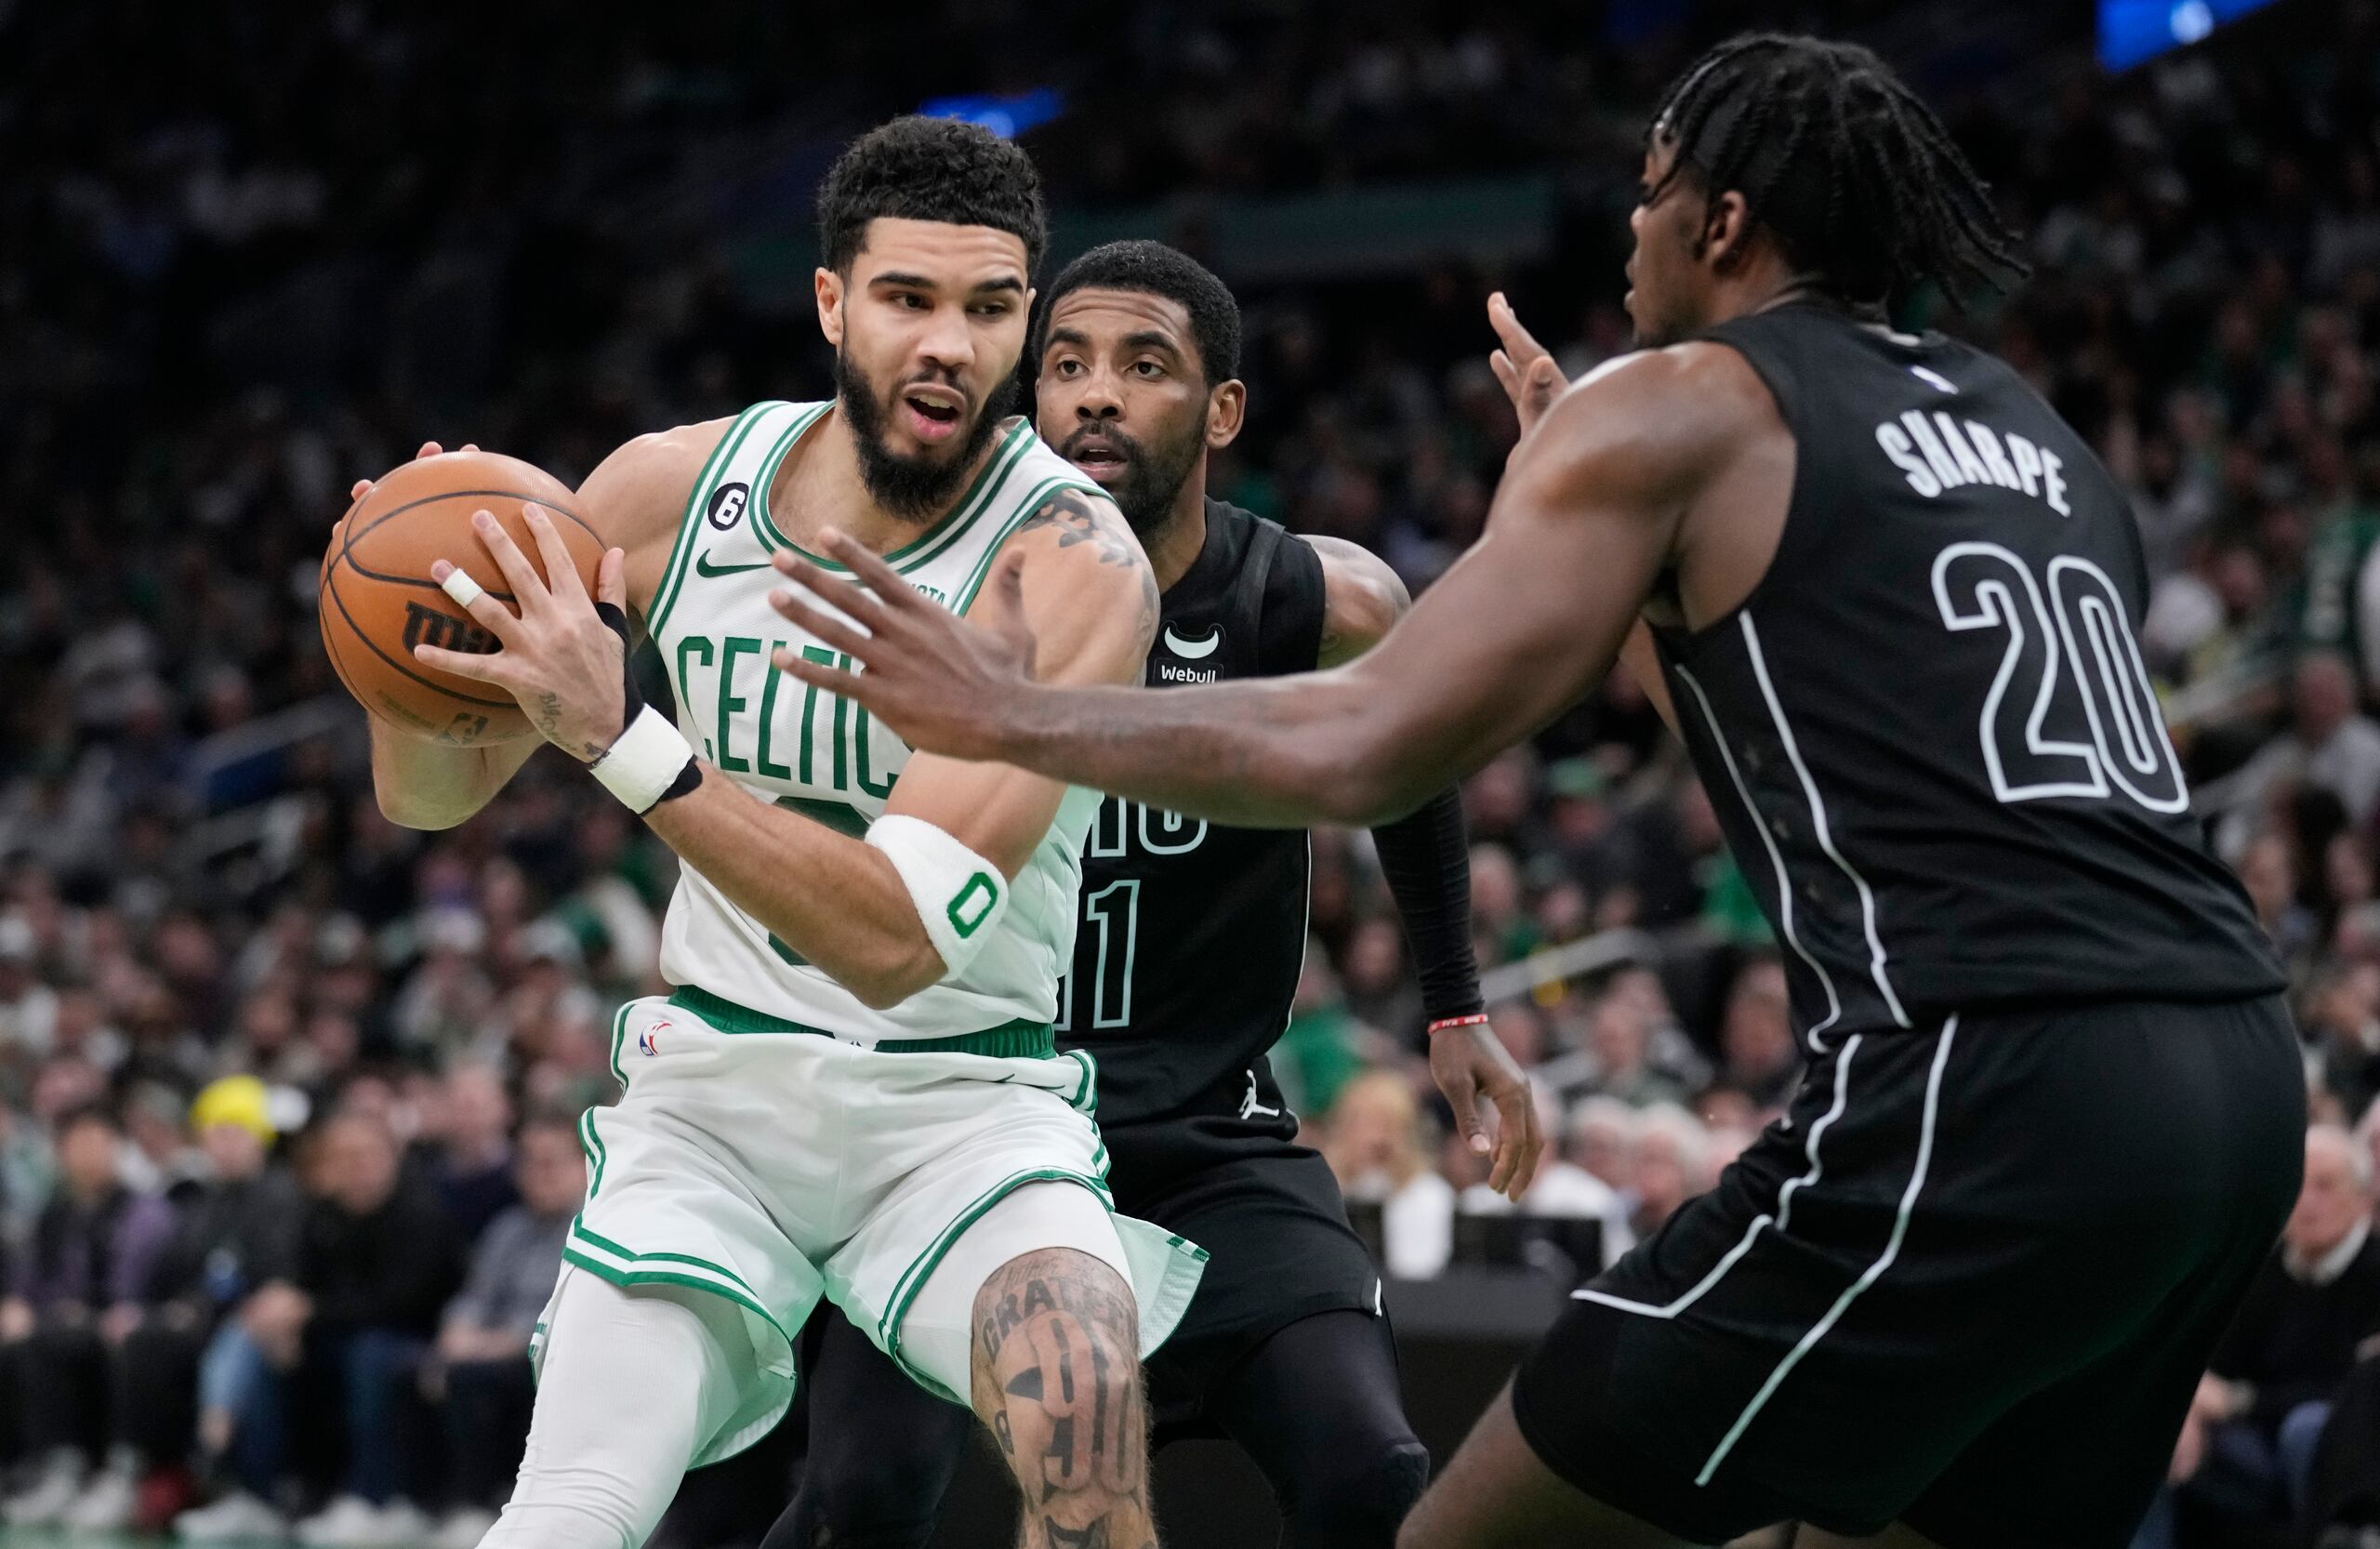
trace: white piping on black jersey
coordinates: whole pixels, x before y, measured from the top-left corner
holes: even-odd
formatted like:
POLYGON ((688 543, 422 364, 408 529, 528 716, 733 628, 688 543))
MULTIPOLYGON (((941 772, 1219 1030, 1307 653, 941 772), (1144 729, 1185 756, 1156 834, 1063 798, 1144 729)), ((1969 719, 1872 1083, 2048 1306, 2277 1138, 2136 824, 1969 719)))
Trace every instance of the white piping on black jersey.
POLYGON ((1674 669, 1693 693, 1715 747, 1773 865, 1779 902, 1779 926, 1790 947, 1818 978, 1826 995, 1830 1014, 1806 1031, 1815 1053, 1828 1053, 1822 1035, 1841 1018, 1844 1008, 1827 968, 1802 944, 1796 930, 1792 880, 1784 860, 1739 770, 1728 741, 1719 726, 1707 695, 1691 671, 1680 664, 1674 669))
POLYGON ((1715 1448, 1696 1478, 1697 1487, 1705 1486, 1772 1396, 1809 1350, 1833 1328, 1854 1301, 1891 1267, 1900 1251, 1917 1199, 1927 1176, 1937 1129, 1943 1073, 1953 1044, 1959 1016, 1954 1013, 1946 1020, 1938 1035, 1937 1049, 1929 1074, 1923 1111, 1919 1145, 1911 1178, 1899 1203, 1895 1224, 1883 1252, 1858 1278, 1845 1290, 1778 1365, 1715 1448))
POLYGON ((1853 867, 1834 843, 1823 803, 1797 745, 1773 685, 1752 616, 1748 610, 1739 615, 1740 627, 1756 679, 1786 752, 1806 796, 1813 818, 1815 835, 1823 851, 1854 884, 1860 901, 1864 931, 1871 948, 1872 978, 1896 1023, 1904 1029, 1913 1026, 1891 986, 1886 972, 1886 955, 1878 929, 1874 894, 1862 875, 1853 867))
POLYGON ((1805 1143, 1808 1170, 1780 1188, 1777 1213, 1755 1215, 1742 1238, 1700 1281, 1669 1304, 1659 1305, 1630 1300, 1583 1287, 1572 1291, 1572 1298, 1657 1319, 1673 1320, 1716 1286, 1752 1246, 1762 1229, 1773 1226, 1782 1232, 1790 1223, 1792 1198, 1797 1189, 1817 1184, 1824 1174, 1818 1146, 1823 1134, 1846 1110, 1851 1063, 1863 1037, 1854 1034, 1847 1039, 1837 1060, 1832 1106, 1811 1126, 1805 1143))

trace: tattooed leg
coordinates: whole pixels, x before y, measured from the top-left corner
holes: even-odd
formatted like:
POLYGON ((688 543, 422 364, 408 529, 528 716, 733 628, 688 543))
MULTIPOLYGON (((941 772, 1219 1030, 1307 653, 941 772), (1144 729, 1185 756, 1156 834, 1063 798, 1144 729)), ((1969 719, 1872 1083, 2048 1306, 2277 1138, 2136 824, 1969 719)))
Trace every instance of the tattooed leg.
POLYGON ((1101 1260, 1075 1249, 1048 1249, 1011 1259, 984 1284, 975 1300, 971 1370, 972 1409, 991 1430, 1024 1494, 1020 1543, 1026 1549, 1155 1549, 1156 1535, 1147 1498, 1148 1423, 1139 1368, 1135 1304, 1123 1278, 1101 1260))

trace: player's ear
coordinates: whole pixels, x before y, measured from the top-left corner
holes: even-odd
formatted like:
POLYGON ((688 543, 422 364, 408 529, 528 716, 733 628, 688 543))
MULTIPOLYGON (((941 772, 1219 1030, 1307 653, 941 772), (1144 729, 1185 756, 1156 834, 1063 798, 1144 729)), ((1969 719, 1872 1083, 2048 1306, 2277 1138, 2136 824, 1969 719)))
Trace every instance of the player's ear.
POLYGON ((1744 258, 1752 232, 1748 204, 1740 192, 1731 190, 1707 201, 1700 241, 1715 269, 1723 271, 1740 265, 1744 258))
POLYGON ((1220 449, 1229 444, 1236 438, 1244 425, 1246 400, 1245 384, 1236 378, 1220 384, 1211 390, 1208 403, 1205 444, 1210 449, 1220 449))
POLYGON ((814 271, 813 288, 820 327, 827 344, 840 350, 843 333, 841 305, 844 290, 843 277, 829 268, 822 266, 814 271))

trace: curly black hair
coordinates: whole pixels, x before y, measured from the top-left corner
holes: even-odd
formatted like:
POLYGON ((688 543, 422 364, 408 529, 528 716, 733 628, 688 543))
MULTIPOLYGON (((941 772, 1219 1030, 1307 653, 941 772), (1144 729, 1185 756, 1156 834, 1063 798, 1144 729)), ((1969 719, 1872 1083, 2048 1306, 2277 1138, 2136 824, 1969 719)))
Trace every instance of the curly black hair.
POLYGON ((1054 282, 1043 304, 1028 360, 1038 360, 1042 354, 1049 318, 1057 302, 1069 292, 1084 288, 1108 288, 1155 295, 1180 303, 1188 313, 1203 375, 1210 386, 1237 377, 1243 320, 1236 298, 1218 277, 1187 255, 1160 242, 1127 239, 1093 247, 1067 264, 1054 282))
POLYGON ((1792 34, 1752 33, 1721 44, 1687 68, 1671 87, 1646 127, 1646 142, 1673 142, 1678 155, 1664 181, 1689 168, 1709 192, 1739 192, 1754 220, 1771 230, 1794 265, 1841 299, 1857 304, 1884 304, 1927 278, 1938 280, 1955 301, 1980 288, 2004 290, 2029 271, 1984 183, 1933 113, 1874 52, 1863 46, 1792 34))
POLYGON ((1024 149, 975 124, 912 115, 895 118, 858 138, 838 158, 819 188, 816 203, 821 253, 827 268, 844 274, 864 245, 868 222, 879 217, 986 226, 1014 233, 1026 246, 1028 273, 1038 265, 1047 248, 1047 216, 1038 172, 1024 149))

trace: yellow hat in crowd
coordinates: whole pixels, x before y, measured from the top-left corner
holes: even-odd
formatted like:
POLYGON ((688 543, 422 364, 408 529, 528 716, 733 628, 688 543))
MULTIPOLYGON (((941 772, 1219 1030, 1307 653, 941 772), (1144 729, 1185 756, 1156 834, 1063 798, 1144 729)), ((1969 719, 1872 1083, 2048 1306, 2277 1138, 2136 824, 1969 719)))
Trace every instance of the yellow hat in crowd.
POLYGON ((192 1128, 200 1132, 218 1125, 231 1124, 249 1131, 260 1142, 270 1146, 277 1132, 270 1116, 267 1088, 261 1080, 246 1074, 220 1078, 202 1090, 193 1101, 191 1111, 192 1128))

